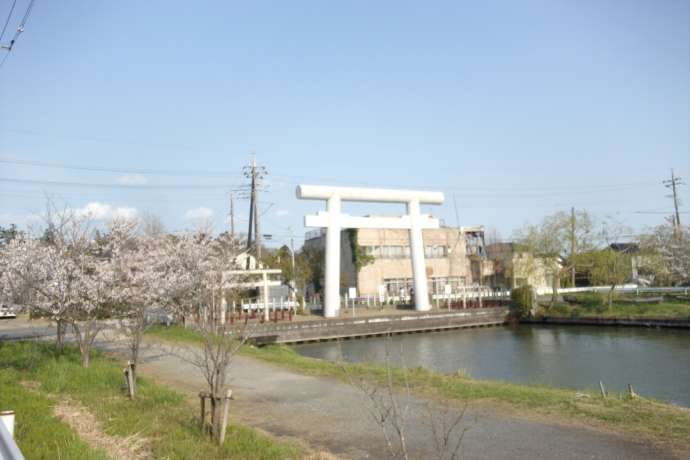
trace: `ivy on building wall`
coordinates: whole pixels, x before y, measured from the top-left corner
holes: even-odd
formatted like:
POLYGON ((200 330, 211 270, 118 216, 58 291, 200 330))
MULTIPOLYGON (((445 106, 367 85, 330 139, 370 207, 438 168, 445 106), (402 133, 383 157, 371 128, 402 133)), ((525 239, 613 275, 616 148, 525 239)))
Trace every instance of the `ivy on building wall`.
POLYGON ((351 250, 352 260, 356 273, 360 272, 361 268, 374 262, 374 258, 372 255, 366 254, 364 248, 358 244, 357 229, 347 229, 347 232, 351 250))

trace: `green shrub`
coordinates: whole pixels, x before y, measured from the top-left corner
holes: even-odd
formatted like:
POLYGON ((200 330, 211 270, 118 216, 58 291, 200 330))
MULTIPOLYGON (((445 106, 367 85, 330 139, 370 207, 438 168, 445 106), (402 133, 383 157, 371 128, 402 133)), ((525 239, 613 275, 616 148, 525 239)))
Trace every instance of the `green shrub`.
POLYGON ((558 316, 566 316, 569 314, 570 310, 569 306, 564 304, 558 303, 549 308, 549 313, 558 316))
POLYGON ((529 317, 532 309, 534 296, 532 286, 526 285, 511 290, 511 303, 510 308, 512 315, 518 319, 529 317))
POLYGON ((597 292, 587 292, 577 295, 578 302, 584 309, 588 310, 592 310, 605 304, 605 298, 601 293, 597 292))

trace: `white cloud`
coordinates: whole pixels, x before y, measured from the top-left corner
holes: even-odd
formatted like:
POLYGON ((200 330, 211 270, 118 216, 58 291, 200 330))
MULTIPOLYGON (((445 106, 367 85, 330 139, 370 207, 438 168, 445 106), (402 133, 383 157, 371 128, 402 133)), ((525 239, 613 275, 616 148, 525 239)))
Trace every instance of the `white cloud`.
POLYGON ((113 217, 130 220, 136 218, 138 212, 135 208, 125 207, 120 208, 115 208, 113 211, 113 217))
POLYGON ((144 185, 148 183, 148 181, 146 177, 140 174, 125 174, 127 175, 120 176, 117 180, 119 184, 126 185, 144 185))
POLYGON ((289 211, 285 209, 283 209, 276 211, 275 214, 278 217, 283 217, 289 215, 289 211))
POLYGON ((131 219, 136 217, 138 211, 134 208, 128 207, 115 207, 107 203, 91 202, 81 208, 74 209, 75 214, 96 220, 105 220, 114 218, 131 219))
POLYGON ((184 217, 187 220, 206 220, 211 219, 214 215, 214 211, 207 207, 200 207, 192 209, 185 212, 184 217))

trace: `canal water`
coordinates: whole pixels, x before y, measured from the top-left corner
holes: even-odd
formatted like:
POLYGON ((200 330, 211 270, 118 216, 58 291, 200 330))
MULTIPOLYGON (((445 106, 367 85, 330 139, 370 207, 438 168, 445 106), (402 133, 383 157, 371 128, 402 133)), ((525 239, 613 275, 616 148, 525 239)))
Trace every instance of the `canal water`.
POLYGON ((690 408, 690 331, 679 329, 623 328, 613 327, 518 325, 417 334, 397 335, 390 338, 370 338, 339 342, 328 342, 299 345, 295 348, 301 355, 330 360, 385 363, 388 348, 391 363, 396 366, 415 367, 419 366, 447 373, 461 371, 476 379, 490 379, 529 384, 540 384, 577 389, 597 388, 601 379, 609 391, 624 391, 629 382, 640 395, 668 401, 690 408))

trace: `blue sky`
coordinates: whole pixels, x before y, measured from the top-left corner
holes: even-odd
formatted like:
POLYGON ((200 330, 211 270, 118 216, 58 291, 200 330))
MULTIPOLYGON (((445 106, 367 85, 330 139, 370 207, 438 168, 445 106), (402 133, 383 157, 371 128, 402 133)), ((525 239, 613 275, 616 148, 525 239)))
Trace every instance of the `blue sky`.
MULTIPOLYGON (((303 236, 302 215, 322 208, 317 202, 298 202, 293 195, 296 183, 416 188, 445 191, 447 204, 429 210, 454 226, 456 201, 461 225, 486 225, 506 237, 523 224, 572 205, 601 216, 614 213, 638 230, 661 221, 664 214, 640 214, 636 211, 670 212, 671 204, 661 183, 673 168, 690 183, 690 2, 629 0, 440 2, 363 1, 233 2, 133 2, 36 0, 30 20, 0 72, 0 158, 91 167, 99 171, 0 163, 0 178, 40 181, 36 183, 0 182, 0 224, 25 221, 30 214, 41 211, 47 193, 81 209, 90 203, 102 213, 151 211, 160 215, 170 230, 193 227, 195 216, 212 214, 218 230, 226 225, 229 190, 244 182, 241 171, 255 151, 258 162, 268 168, 267 191, 261 195, 264 231, 281 243, 291 229, 303 236), (131 189, 56 185, 46 181, 109 185, 117 184, 211 186, 218 188, 131 189)), ((345 206, 351 213, 392 212, 400 208, 345 206)), ((239 227, 246 228, 248 201, 238 200, 239 227)), ((29 0, 19 0, 9 28, 15 27, 29 0)), ((0 20, 9 12, 11 1, 1 0, 0 20)), ((690 186, 679 189, 687 204, 690 186)))

